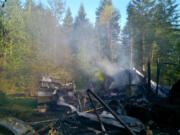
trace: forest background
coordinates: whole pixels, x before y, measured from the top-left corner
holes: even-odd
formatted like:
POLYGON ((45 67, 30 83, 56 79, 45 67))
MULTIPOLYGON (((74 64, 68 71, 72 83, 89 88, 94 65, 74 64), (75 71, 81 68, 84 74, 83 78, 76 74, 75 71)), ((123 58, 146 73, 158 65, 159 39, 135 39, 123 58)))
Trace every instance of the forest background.
POLYGON ((174 63, 176 65, 161 65, 160 84, 166 86, 171 85, 180 78, 180 34, 178 5, 176 0, 131 0, 127 8, 128 16, 126 26, 120 27, 119 21, 121 18, 120 12, 114 6, 111 0, 101 0, 100 4, 96 11, 96 20, 95 24, 91 23, 86 14, 86 10, 83 5, 80 6, 77 17, 73 18, 70 7, 66 10, 65 4, 63 0, 48 0, 48 7, 40 3, 36 3, 32 0, 26 0, 24 4, 19 0, 7 0, 7 2, 1 0, 0 17, 0 91, 9 94, 15 94, 19 93, 34 96, 36 95, 38 81, 42 75, 47 75, 57 79, 61 83, 74 80, 77 85, 77 89, 82 89, 86 88, 89 81, 96 80, 100 83, 104 81, 104 74, 111 75, 117 70, 136 67, 135 68, 147 75, 147 65, 148 59, 151 63, 152 75, 152 79, 156 80, 157 61, 162 62, 174 63))

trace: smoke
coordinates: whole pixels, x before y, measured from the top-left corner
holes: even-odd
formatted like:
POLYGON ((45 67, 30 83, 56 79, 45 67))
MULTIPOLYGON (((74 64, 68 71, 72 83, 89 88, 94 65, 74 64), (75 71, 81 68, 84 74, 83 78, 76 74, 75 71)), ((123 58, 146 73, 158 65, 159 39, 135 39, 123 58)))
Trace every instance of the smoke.
POLYGON ((96 27, 89 22, 81 25, 75 28, 74 26, 70 27, 65 27, 61 24, 57 24, 57 19, 50 10, 44 9, 40 9, 44 11, 37 11, 33 13, 31 24, 28 29, 32 36, 32 41, 33 39, 34 44, 38 44, 37 55, 41 65, 42 64, 42 60, 47 67, 43 70, 49 70, 51 66, 57 67, 61 67, 65 72, 69 72, 72 74, 78 74, 82 73, 88 76, 94 76, 94 73, 97 71, 105 73, 106 75, 114 78, 115 80, 120 78, 115 77, 114 76, 124 69, 128 68, 128 64, 129 58, 123 52, 122 43, 120 42, 114 44, 115 48, 114 49, 115 63, 108 60, 106 56, 104 57, 105 53, 102 50, 104 49, 99 40, 98 33, 97 35, 96 27))
POLYGON ((116 63, 112 63, 109 61, 102 60, 97 62, 97 66, 99 70, 105 72, 107 75, 112 77, 113 76, 122 70, 122 68, 116 63))
MULTIPOLYGON (((72 51, 76 52, 77 59, 76 59, 79 66, 78 68, 80 69, 87 74, 91 76, 93 76, 94 72, 98 71, 101 72, 105 73, 107 76, 111 76, 111 77, 121 71, 123 69, 128 67, 123 66, 125 62, 123 61, 127 61, 127 58, 123 57, 125 59, 121 60, 120 57, 122 55, 116 53, 120 53, 120 49, 119 51, 114 51, 114 55, 118 57, 115 58, 117 62, 112 62, 106 58, 109 56, 104 56, 102 49, 104 47, 99 42, 98 34, 97 34, 95 29, 92 24, 85 24, 85 26, 81 26, 71 35, 74 42, 69 46, 72 51)), ((70 40, 68 36, 66 40, 70 40)), ((117 50, 121 48, 116 48, 117 50)))

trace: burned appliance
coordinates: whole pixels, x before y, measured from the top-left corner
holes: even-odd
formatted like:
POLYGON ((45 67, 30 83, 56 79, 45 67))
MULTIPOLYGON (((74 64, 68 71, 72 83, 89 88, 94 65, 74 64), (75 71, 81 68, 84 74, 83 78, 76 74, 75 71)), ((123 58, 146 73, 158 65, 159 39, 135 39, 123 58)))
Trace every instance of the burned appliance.
POLYGON ((48 104, 46 103, 52 102, 54 95, 55 95, 57 90, 61 89, 61 87, 62 87, 60 83, 55 82, 55 80, 54 79, 47 76, 43 76, 39 82, 38 86, 38 90, 37 94, 38 98, 38 103, 39 105, 44 104, 48 104))

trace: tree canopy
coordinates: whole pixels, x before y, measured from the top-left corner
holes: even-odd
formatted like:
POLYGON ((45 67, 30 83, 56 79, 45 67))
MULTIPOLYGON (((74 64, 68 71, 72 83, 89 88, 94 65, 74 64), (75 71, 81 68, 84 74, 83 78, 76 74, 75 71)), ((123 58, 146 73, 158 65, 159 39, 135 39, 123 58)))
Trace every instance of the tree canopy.
POLYGON ((81 3, 76 17, 73 18, 70 8, 66 8, 65 3, 61 0, 48 0, 48 7, 41 3, 37 4, 32 0, 27 0, 23 4, 21 0, 8 0, 6 1, 0 1, 4 6, 0 8, 0 90, 8 93, 26 93, 32 95, 36 94, 38 80, 41 76, 46 74, 58 79, 62 83, 66 81, 70 81, 75 80, 78 86, 84 88, 87 86, 87 82, 93 78, 103 80, 101 72, 115 64, 122 68, 129 68, 135 67, 146 74, 147 70, 146 64, 150 59, 152 71, 152 79, 156 78, 156 67, 157 61, 164 62, 175 63, 175 65, 166 65, 162 66, 161 83, 165 85, 170 85, 176 81, 180 75, 180 46, 179 13, 176 0, 132 0, 127 7, 128 16, 126 26, 120 28, 120 12, 116 9, 111 0, 101 0, 99 6, 96 11, 96 21, 93 25, 86 15, 86 10, 81 3))

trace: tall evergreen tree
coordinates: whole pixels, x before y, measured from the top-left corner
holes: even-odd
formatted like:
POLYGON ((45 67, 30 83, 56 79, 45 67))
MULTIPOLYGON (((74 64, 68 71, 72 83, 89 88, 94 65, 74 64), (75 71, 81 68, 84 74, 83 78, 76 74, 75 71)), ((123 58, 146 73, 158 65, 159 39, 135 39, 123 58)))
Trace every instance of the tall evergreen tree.
MULTIPOLYGON (((156 63, 158 58, 161 61, 169 61, 174 62, 178 60, 174 56, 178 57, 175 53, 175 47, 177 42, 176 31, 178 31, 178 19, 177 4, 175 0, 132 0, 134 1, 130 2, 127 10, 128 12, 128 22, 129 34, 132 40, 131 44, 134 51, 135 57, 134 61, 136 62, 136 67, 142 71, 145 71, 146 64, 148 59, 152 62, 156 63)), ((162 69, 164 74, 162 76, 167 77, 167 70, 162 69)))
POLYGON ((88 25, 86 24, 90 21, 86 18, 86 12, 85 14, 84 6, 81 4, 79 9, 77 17, 76 16, 74 24, 75 28, 82 25, 88 25))
POLYGON ((85 38, 86 36, 85 32, 84 34, 86 28, 89 26, 89 21, 86 16, 86 13, 84 9, 84 7, 81 3, 78 13, 78 14, 75 19, 73 31, 73 43, 74 41, 73 49, 72 49, 74 53, 77 53, 79 48, 79 43, 80 45, 79 40, 80 42, 79 37, 80 37, 83 39, 81 40, 85 40, 83 38, 85 38))
POLYGON ((75 18, 74 27, 73 36, 73 40, 72 44, 73 52, 75 55, 78 61, 78 65, 80 65, 80 70, 86 70, 88 71, 85 73, 90 73, 92 70, 92 68, 90 68, 90 64, 91 65, 93 61, 91 60, 94 59, 96 56, 96 52, 97 50, 95 40, 95 34, 93 25, 91 24, 86 16, 86 11, 85 13, 84 7, 82 4, 79 9, 79 11, 77 17, 75 18), (94 53, 93 54, 87 55, 90 51, 94 53))
POLYGON ((73 19, 70 8, 68 8, 65 14, 65 18, 64 16, 62 27, 63 27, 62 31, 63 31, 62 35, 62 39, 61 44, 63 44, 65 46, 64 49, 65 54, 66 58, 63 59, 68 59, 66 60, 72 63, 70 58, 72 58, 72 50, 70 48, 71 44, 73 44, 72 37, 73 39, 73 33, 72 35, 73 31, 73 19))
POLYGON ((48 3, 52 12, 55 17, 56 15, 57 22, 58 24, 61 23, 62 19, 62 16, 64 12, 64 2, 61 0, 48 0, 48 3))
POLYGON ((126 68, 130 68, 131 65, 132 67, 132 60, 131 62, 132 57, 131 38, 129 33, 129 29, 127 25, 125 25, 122 31, 121 36, 121 43, 120 45, 121 47, 119 51, 118 49, 119 53, 119 58, 118 58, 120 61, 121 65, 125 67, 126 68))
MULTIPOLYGON (((176 1, 177 0, 167 0, 161 1, 163 0, 158 0, 157 9, 157 11, 155 15, 155 19, 154 23, 155 29, 156 45, 158 49, 154 55, 155 56, 153 60, 155 63, 156 59, 158 59, 162 62, 166 62, 166 61, 174 63, 179 63, 180 53, 177 48, 178 41, 179 21, 179 13, 177 9, 178 5, 176 1)), ((173 84, 178 78, 179 73, 180 75, 180 70, 178 70, 178 66, 174 67, 175 66, 169 66, 169 68, 162 68, 163 75, 162 73, 161 78, 161 82, 165 84, 166 83, 167 85, 167 81, 165 80, 169 80, 168 82, 169 84, 173 84)))
POLYGON ((102 11, 107 4, 108 6, 112 5, 112 1, 110 0, 101 0, 100 2, 100 6, 97 8, 96 13, 96 23, 99 19, 99 17, 102 11))
MULTIPOLYGON (((8 47, 8 32, 9 34, 8 29, 8 28, 5 20, 7 19, 4 19, 5 10, 2 8, 0 8, 0 59, 5 57, 6 55, 6 50, 8 47)), ((2 64, 3 63, 0 64, 1 66, 2 64)))
POLYGON ((96 22, 96 26, 100 42, 100 45, 102 49, 102 57, 106 57, 107 59, 111 60, 111 61, 115 59, 114 56, 114 46, 119 39, 120 26, 119 25, 120 14, 119 13, 114 7, 112 4, 111 0, 103 0, 105 1, 101 1, 100 7, 98 8, 96 13, 97 17, 96 22))
POLYGON ((100 5, 98 9, 97 7, 96 14, 96 23, 99 19, 100 14, 104 8, 106 4, 106 1, 105 0, 101 0, 100 3, 100 5))
POLYGON ((72 14, 70 8, 68 8, 64 19, 63 22, 63 27, 68 28, 72 28, 73 24, 73 19, 72 14))
POLYGON ((178 6, 175 0, 167 0, 161 1, 163 0, 158 0, 157 9, 157 11, 155 15, 154 24, 156 31, 155 29, 155 33, 156 39, 162 39, 160 40, 156 40, 156 42, 159 48, 165 48, 163 49, 159 49, 158 54, 160 55, 157 57, 163 56, 164 60, 171 58, 171 56, 169 55, 174 54, 171 52, 174 52, 174 46, 176 41, 175 37, 176 31, 178 31, 179 28, 178 23, 179 23, 178 16, 179 16, 177 10, 177 6, 178 6), (172 40, 173 39, 175 40, 172 40))
POLYGON ((132 0, 134 1, 130 2, 127 10, 128 12, 128 27, 130 27, 130 32, 133 39, 133 44, 136 55, 136 57, 135 62, 136 60, 140 63, 137 63, 137 67, 142 71, 145 71, 146 58, 151 56, 151 46, 153 37, 152 36, 153 31, 152 27, 153 15, 155 10, 154 6, 155 4, 155 0, 132 0))
POLYGON ((64 2, 61 0, 48 0, 49 6, 52 13, 54 17, 53 22, 55 19, 55 25, 52 25, 55 27, 52 27, 52 28, 54 32, 53 34, 52 32, 53 36, 53 44, 52 51, 54 51, 53 55, 54 59, 54 60, 52 61, 57 62, 57 58, 58 60, 57 55, 58 55, 57 48, 58 44, 57 46, 58 34, 58 30, 57 32, 58 27, 62 22, 62 18, 64 11, 64 2))

